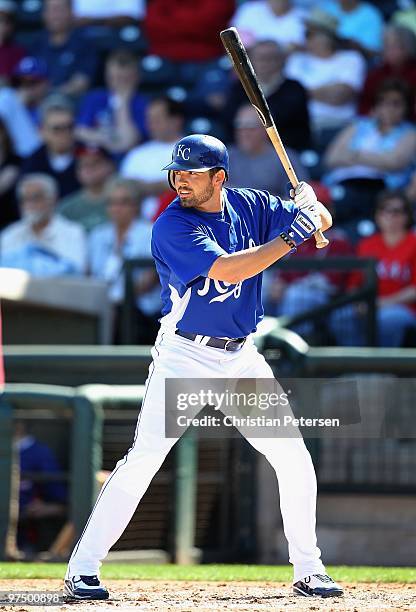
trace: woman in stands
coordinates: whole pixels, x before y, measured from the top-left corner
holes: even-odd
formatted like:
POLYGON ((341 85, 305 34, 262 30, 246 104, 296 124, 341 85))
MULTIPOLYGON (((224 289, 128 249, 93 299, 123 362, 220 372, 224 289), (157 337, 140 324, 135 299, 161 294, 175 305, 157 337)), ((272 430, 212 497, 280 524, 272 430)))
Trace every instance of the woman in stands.
MULTIPOLYGON (((358 256, 376 259, 377 263, 376 267, 378 280, 377 307, 377 333, 379 346, 388 347, 401 347, 408 336, 416 334, 416 234, 411 229, 414 222, 411 205, 403 192, 399 190, 386 190, 379 195, 376 205, 375 220, 379 231, 371 236, 362 240, 358 245, 358 256)), ((339 344, 363 345, 363 321, 355 309, 347 307, 340 310, 333 320, 333 330, 339 344)), ((361 278, 359 274, 353 274, 350 285, 354 287, 360 284, 361 278)))
POLYGON ((342 222, 359 219, 371 215, 377 194, 385 187, 392 189, 403 188, 409 181, 416 154, 416 127, 408 120, 411 107, 411 100, 406 83, 399 80, 388 80, 380 87, 371 116, 358 118, 340 132, 330 145, 325 155, 325 164, 332 171, 324 177, 324 181, 328 186, 341 185, 345 188, 345 197, 336 204, 337 219, 342 222))

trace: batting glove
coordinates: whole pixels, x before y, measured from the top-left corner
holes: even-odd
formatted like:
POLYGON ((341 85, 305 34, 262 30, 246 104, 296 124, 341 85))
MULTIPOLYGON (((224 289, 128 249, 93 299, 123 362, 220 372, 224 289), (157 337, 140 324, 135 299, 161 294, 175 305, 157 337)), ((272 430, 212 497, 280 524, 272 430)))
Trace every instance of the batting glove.
POLYGON ((291 225, 284 228, 280 235, 280 236, 291 248, 291 252, 297 251, 295 248, 311 237, 316 231, 322 227, 322 223, 320 215, 315 206, 311 205, 298 211, 291 225))
POLYGON ((292 198, 299 209, 308 208, 316 208, 317 202, 317 197, 312 187, 308 183, 304 182, 300 182, 295 189, 290 189, 290 197, 292 198))

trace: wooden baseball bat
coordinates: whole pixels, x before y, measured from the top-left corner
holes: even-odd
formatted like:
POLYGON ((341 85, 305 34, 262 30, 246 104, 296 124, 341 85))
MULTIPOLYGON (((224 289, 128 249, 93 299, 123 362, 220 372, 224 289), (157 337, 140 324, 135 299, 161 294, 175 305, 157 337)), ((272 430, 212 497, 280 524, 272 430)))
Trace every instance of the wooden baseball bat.
MULTIPOLYGON (((289 159, 286 151, 276 127, 266 100, 258 82, 255 72, 242 42, 236 28, 232 27, 220 32, 220 36, 223 44, 229 56, 248 97, 251 103, 257 112, 264 127, 285 170, 290 182, 295 189, 299 182, 289 159)), ((314 235, 317 248, 323 248, 329 244, 328 240, 319 229, 314 235)))

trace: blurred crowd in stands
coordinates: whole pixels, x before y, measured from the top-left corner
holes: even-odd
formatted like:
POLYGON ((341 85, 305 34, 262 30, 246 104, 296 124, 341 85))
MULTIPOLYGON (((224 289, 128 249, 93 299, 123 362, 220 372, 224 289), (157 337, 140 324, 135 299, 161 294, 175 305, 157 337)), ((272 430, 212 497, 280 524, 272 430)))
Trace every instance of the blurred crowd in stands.
MULTIPOLYGON (((295 257, 326 257, 356 254, 377 259, 379 344, 386 346, 401 346, 406 328, 416 326, 416 234, 413 227, 416 204, 416 3, 409 0, 362 1, 358 0, 116 0, 0 0, 0 266, 21 268, 36 276, 91 275, 106 282, 116 312, 115 343, 124 294, 123 261, 130 258, 150 257, 151 224, 174 198, 161 169, 169 160, 174 142, 186 133, 205 132, 221 138, 229 145, 231 168, 229 186, 254 187, 288 198, 287 180, 257 116, 247 99, 221 47, 219 31, 233 24, 244 41, 299 179, 310 180, 335 217, 335 227, 328 232, 331 246, 318 252, 309 241, 295 257)), ((298 274, 271 271, 265 282, 266 314, 279 315, 322 304, 360 282, 355 275, 329 273, 298 274)), ((134 277, 141 343, 154 340, 160 305, 157 278, 152 270, 143 270, 134 277)), ((334 342, 363 344, 359 308, 344 307, 330 321, 334 342), (349 334, 340 331, 340 319, 353 330, 349 334)))

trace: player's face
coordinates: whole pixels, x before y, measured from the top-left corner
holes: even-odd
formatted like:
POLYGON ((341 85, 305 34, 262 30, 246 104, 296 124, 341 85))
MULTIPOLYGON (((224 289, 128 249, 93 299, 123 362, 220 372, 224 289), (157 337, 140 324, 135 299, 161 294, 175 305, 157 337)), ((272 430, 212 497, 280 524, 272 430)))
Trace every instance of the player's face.
POLYGON ((173 181, 181 203, 182 207, 191 207, 200 208, 214 196, 214 177, 211 177, 209 171, 202 172, 182 171, 173 171, 173 181))

